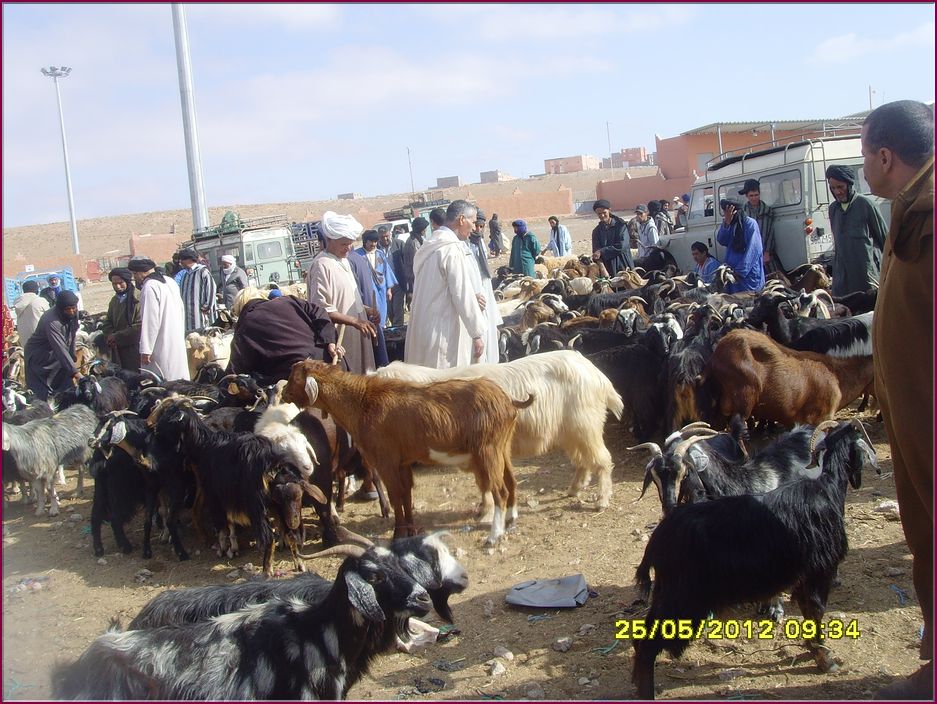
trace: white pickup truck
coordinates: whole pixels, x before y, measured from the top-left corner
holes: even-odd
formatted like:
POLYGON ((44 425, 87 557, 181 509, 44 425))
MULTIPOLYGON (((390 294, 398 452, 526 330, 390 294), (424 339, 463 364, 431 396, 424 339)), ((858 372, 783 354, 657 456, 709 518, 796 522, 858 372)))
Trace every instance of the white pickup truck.
MULTIPOLYGON (((687 228, 661 239, 660 245, 667 248, 683 271, 689 271, 695 266, 689 250, 693 242, 702 241, 721 262, 725 260, 725 249, 716 242, 716 233, 723 220, 717 204, 724 198, 745 198, 737 194, 747 178, 760 181, 761 199, 774 210, 774 230, 777 255, 786 272, 804 263, 827 263, 832 257, 833 240, 829 222, 828 207, 832 198, 824 175, 829 165, 843 164, 855 167, 858 177, 856 191, 869 196, 869 188, 864 178, 860 139, 858 135, 805 137, 789 143, 761 145, 719 155, 709 163, 706 173, 692 186, 687 228)), ((874 197, 887 224, 890 214, 890 202, 874 197)))

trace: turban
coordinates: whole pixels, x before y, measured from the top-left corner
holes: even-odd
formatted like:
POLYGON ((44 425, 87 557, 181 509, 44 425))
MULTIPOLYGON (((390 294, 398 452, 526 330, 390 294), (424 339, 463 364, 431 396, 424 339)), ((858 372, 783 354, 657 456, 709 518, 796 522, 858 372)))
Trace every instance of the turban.
POLYGON ((133 279, 131 271, 126 268, 118 267, 111 270, 108 275, 108 278, 111 279, 116 276, 117 276, 124 280, 128 285, 132 284, 133 279))
POLYGON ((180 251, 178 253, 180 261, 185 260, 198 261, 198 254, 192 249, 187 248, 180 251))
POLYGON ((74 292, 66 290, 57 295, 56 302, 57 308, 61 311, 66 307, 78 305, 78 297, 74 292))
POLYGON ((855 184, 856 180, 856 175, 855 171, 852 167, 844 165, 832 165, 827 168, 825 175, 827 179, 831 178, 840 181, 849 185, 855 184))
POLYGON ((135 258, 130 260, 127 268, 132 272, 146 272, 155 269, 155 263, 152 259, 142 258, 135 258))
POLYGON ((360 236, 364 229, 360 223, 351 215, 340 215, 332 211, 327 211, 322 216, 320 223, 320 230, 326 238, 335 240, 340 239, 344 239, 355 240, 360 236))
POLYGON ((234 256, 230 255, 224 255, 221 257, 221 261, 226 264, 230 264, 232 266, 236 265, 236 260, 234 256))
POLYGON ((593 206, 593 210, 596 210, 600 208, 604 208, 611 209, 609 201, 605 199, 600 199, 595 201, 593 206))
POLYGON ((417 234, 424 232, 429 225, 429 221, 422 217, 418 217, 412 221, 412 225, 413 231, 417 234))
POLYGON ((38 282, 34 280, 30 280, 23 283, 22 288, 23 293, 39 293, 39 286, 38 282))
POLYGON ((523 235, 527 233, 528 229, 527 224, 524 220, 519 220, 512 221, 512 225, 516 226, 519 234, 523 235))

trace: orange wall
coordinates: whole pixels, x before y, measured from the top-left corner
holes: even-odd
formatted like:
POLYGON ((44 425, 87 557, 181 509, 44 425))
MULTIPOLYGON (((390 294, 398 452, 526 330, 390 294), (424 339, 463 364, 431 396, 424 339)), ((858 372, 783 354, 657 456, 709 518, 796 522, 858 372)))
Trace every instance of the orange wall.
POLYGON ((670 179, 665 179, 659 175, 613 181, 605 181, 597 184, 596 191, 597 199, 604 199, 608 200, 614 211, 632 211, 637 204, 660 199, 672 200, 673 196, 679 196, 688 192, 695 178, 689 177, 670 179))

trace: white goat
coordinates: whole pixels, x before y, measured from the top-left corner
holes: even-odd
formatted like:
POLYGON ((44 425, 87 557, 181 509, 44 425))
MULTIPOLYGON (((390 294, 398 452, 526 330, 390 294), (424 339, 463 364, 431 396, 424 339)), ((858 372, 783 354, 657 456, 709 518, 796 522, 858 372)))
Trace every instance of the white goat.
POLYGON ((298 427, 291 425, 291 421, 301 412, 293 403, 280 404, 268 406, 256 423, 254 429, 254 433, 269 438, 275 446, 293 462, 302 474, 304 479, 309 480, 318 461, 314 449, 298 427))
MULTIPOLYGON (((427 382, 448 379, 484 378, 493 381, 512 398, 524 398, 532 394, 535 400, 529 408, 519 411, 512 446, 512 457, 536 457, 555 450, 562 450, 576 469, 569 490, 569 496, 576 496, 589 482, 594 471, 598 476, 598 509, 608 508, 611 495, 612 458, 604 443, 603 432, 607 410, 620 419, 623 409, 622 399, 602 372, 578 352, 562 350, 538 354, 502 364, 480 364, 440 370, 397 362, 377 370, 376 375, 406 380, 427 382)), ((485 505, 490 505, 489 497, 485 496, 485 505)))

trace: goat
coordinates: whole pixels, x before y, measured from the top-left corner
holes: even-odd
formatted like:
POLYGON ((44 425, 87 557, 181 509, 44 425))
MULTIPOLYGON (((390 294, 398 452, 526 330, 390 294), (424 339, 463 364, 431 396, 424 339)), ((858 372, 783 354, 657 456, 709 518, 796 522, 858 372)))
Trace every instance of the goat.
POLYGON ((91 454, 87 442, 97 428, 97 417, 92 409, 79 404, 50 417, 33 420, 21 426, 3 424, 2 447, 4 468, 8 463, 21 477, 31 482, 33 495, 37 505, 35 512, 37 516, 43 515, 45 498, 50 501, 49 516, 56 516, 59 512, 58 497, 54 487, 54 481, 59 465, 78 467, 78 486, 80 491, 83 485, 83 468, 91 454))
POLYGON ((442 370, 398 363, 377 370, 377 376, 417 382, 479 378, 494 381, 511 399, 532 395, 535 399, 530 407, 518 413, 511 449, 512 457, 521 458, 539 456, 558 449, 564 452, 576 470, 569 488, 569 496, 575 496, 587 485, 593 473, 598 476, 599 495, 598 508, 608 508, 611 494, 611 471, 614 463, 603 439, 603 429, 608 411, 620 420, 623 409, 622 401, 606 376, 577 351, 553 351, 503 364, 478 364, 442 370))
POLYGON ((230 349, 233 338, 233 332, 223 330, 217 327, 210 327, 198 332, 190 332, 185 339, 186 351, 190 377, 194 379, 201 366, 210 363, 216 363, 223 367, 227 365, 230 355, 230 349))
MULTIPOLYGON (((313 571, 287 580, 272 580, 208 586, 164 591, 146 604, 128 626, 130 630, 146 629, 202 621, 276 598, 285 601, 295 599, 314 605, 322 601, 333 584, 313 571)), ((426 589, 438 614, 449 623, 454 622, 448 600, 452 593, 461 593, 468 586, 468 577, 464 568, 453 556, 438 534, 394 540, 387 548, 399 558, 403 568, 415 581, 426 589)), ((356 540, 366 547, 373 547, 373 543, 358 536, 356 540)))
POLYGON ((63 410, 77 403, 81 403, 91 408, 99 418, 103 418, 113 411, 123 410, 129 407, 129 392, 125 382, 115 376, 100 378, 89 375, 80 378, 74 390, 65 391, 57 395, 55 399, 58 410, 63 410))
MULTIPOLYGON (((284 507, 270 490, 271 482, 280 487, 284 482, 294 484, 314 499, 324 503, 326 499, 322 491, 302 478, 286 457, 276 450, 270 439, 247 433, 230 433, 210 430, 190 405, 169 398, 147 418, 147 425, 155 429, 155 444, 181 445, 186 457, 196 465, 199 487, 213 527, 218 537, 217 555, 227 552, 229 558, 238 553, 238 545, 234 530, 235 525, 252 527, 263 555, 263 570, 266 575, 271 575, 275 544, 267 518, 269 512, 286 525, 293 522, 275 511, 284 507), (283 471, 296 473, 295 481, 277 479, 283 471)), ((294 542, 288 539, 288 544, 298 565, 294 542)))
POLYGON ((510 451, 518 411, 533 404, 533 395, 524 402, 512 400, 493 382, 483 379, 469 381, 455 380, 423 385, 373 376, 361 376, 345 372, 320 362, 308 360, 294 364, 282 400, 304 406, 315 406, 332 415, 337 423, 351 434, 367 463, 376 469, 388 492, 395 516, 395 538, 415 533, 412 510, 413 463, 469 466, 480 492, 492 491, 495 502, 494 515, 487 543, 494 545, 503 536, 506 516, 509 524, 516 520, 515 487, 510 451))
POLYGON ((203 700, 344 699, 349 689, 365 674, 374 658, 395 643, 398 623, 412 616, 419 617, 427 614, 432 604, 426 590, 404 571, 397 556, 385 549, 341 546, 349 557, 342 563, 332 587, 321 602, 313 606, 300 601, 275 599, 205 621, 183 625, 121 632, 114 628, 96 639, 75 663, 57 667, 52 674, 53 696, 58 699, 199 699, 203 700))
MULTIPOLYGON (((636 572, 636 584, 645 595, 652 595, 646 623, 690 622, 693 630, 689 637, 679 634, 676 639, 665 640, 659 631, 646 640, 635 640, 633 677, 639 699, 654 699, 654 661, 664 648, 679 658, 708 616, 739 603, 762 601, 789 589, 805 620, 822 623, 828 592, 848 547, 844 521, 846 484, 860 488, 862 469, 877 468, 874 449, 859 421, 846 423, 824 422, 815 429, 808 446, 812 462, 820 466, 819 478, 799 478, 761 496, 733 496, 678 507, 662 520, 651 536, 636 572), (655 573, 652 594, 650 571, 655 573)), ((821 672, 837 668, 820 635, 806 642, 821 672)))
MULTIPOLYGON (((7 397, 9 391, 11 410, 3 410, 2 419, 4 425, 21 426, 33 420, 44 418, 50 418, 54 412, 47 402, 36 399, 26 406, 26 398, 10 387, 4 387, 4 406, 8 406, 7 397)), ((23 503, 30 503, 32 499, 31 493, 26 486, 26 478, 21 475, 17 469, 14 462, 4 462, 2 481, 4 486, 11 482, 16 482, 19 486, 23 503)), ((59 472, 60 481, 64 484, 64 474, 59 472)))
POLYGON ((797 423, 815 424, 833 417, 836 412, 858 398, 872 382, 872 357, 838 358, 811 352, 801 352, 785 348, 762 333, 753 330, 737 329, 729 332, 718 342, 701 378, 701 395, 715 401, 711 414, 723 422, 738 412, 744 420, 753 416, 789 427, 797 423))

